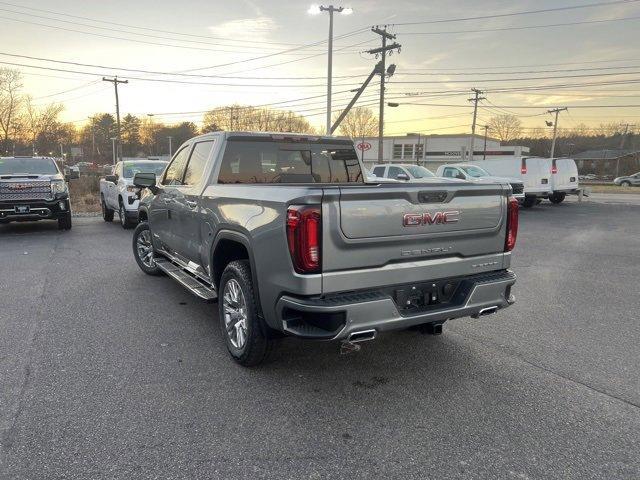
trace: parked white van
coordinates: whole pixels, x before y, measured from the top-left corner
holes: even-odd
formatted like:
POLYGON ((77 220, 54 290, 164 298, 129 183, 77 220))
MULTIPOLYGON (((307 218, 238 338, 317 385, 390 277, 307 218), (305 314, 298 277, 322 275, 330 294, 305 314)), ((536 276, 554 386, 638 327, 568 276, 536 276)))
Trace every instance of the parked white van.
POLYGON ((574 159, 564 158, 551 159, 551 188, 552 192, 548 197, 551 202, 557 204, 561 203, 565 198, 567 194, 573 194, 578 193, 579 187, 578 170, 574 159))
POLYGON ((551 177, 551 159, 539 157, 519 157, 509 156, 509 157, 480 160, 469 162, 481 167, 492 175, 502 177, 511 177, 521 179, 524 186, 525 198, 522 205, 527 208, 534 206, 539 199, 546 198, 552 193, 550 177, 551 177))

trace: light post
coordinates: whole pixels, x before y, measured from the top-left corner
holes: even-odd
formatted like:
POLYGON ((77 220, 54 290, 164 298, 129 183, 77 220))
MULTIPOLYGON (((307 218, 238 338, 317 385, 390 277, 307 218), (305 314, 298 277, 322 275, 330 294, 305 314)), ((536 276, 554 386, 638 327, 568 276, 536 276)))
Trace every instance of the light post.
MULTIPOLYGON (((418 155, 419 147, 421 147, 421 134, 419 133, 407 133, 408 136, 416 136, 418 137, 416 146, 415 150, 416 162, 417 165, 420 165, 420 158, 418 155)), ((424 151, 422 149, 421 156, 425 155, 424 154, 424 151)))
POLYGON ((116 143, 117 137, 111 137, 112 144, 113 158, 113 165, 117 164, 116 163, 116 143))
POLYGON ((326 131, 327 135, 331 135, 331 124, 332 96, 332 71, 333 37, 333 15, 335 11, 344 15, 348 15, 353 13, 352 8, 334 7, 333 5, 325 6, 312 5, 308 11, 309 14, 316 15, 324 11, 329 12, 330 21, 329 22, 328 51, 327 89, 327 108, 326 131))
POLYGON ((150 150, 149 154, 152 155, 154 154, 155 140, 155 133, 153 127, 153 120, 154 114, 152 113, 147 113, 148 123, 150 145, 150 150))
POLYGON ((172 156, 172 136, 168 136, 167 138, 169 141, 169 158, 173 157, 172 156))

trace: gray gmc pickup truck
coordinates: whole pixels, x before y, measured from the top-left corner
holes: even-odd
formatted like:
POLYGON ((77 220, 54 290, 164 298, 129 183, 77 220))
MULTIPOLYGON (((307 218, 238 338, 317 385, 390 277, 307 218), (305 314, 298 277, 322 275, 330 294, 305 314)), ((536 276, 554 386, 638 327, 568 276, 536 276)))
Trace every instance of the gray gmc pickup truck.
POLYGON ((133 236, 134 257, 142 270, 150 275, 167 274, 200 298, 218 301, 221 329, 231 356, 240 364, 249 366, 261 363, 277 338, 285 334, 305 339, 336 340, 352 343, 374 339, 379 332, 416 326, 429 333, 440 333, 444 321, 460 317, 488 315, 515 302, 511 290, 516 278, 509 268, 517 233, 518 207, 508 183, 480 184, 433 177, 421 183, 385 183, 380 179, 368 181, 350 140, 289 134, 217 132, 196 137, 181 146, 159 179, 152 173, 137 173, 133 183, 142 189, 139 210, 140 223, 133 236))

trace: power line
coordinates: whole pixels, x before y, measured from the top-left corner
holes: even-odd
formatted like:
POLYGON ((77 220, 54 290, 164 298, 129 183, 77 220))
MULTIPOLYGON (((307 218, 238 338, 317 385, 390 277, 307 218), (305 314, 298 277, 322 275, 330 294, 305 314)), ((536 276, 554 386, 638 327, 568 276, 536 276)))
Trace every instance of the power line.
POLYGON ((626 17, 610 19, 605 19, 560 23, 535 25, 512 27, 508 27, 484 29, 475 29, 448 31, 424 32, 399 32, 403 35, 418 36, 452 34, 462 34, 475 33, 492 32, 511 31, 546 28, 573 26, 592 24, 597 24, 622 21, 635 20, 640 19, 640 17, 637 16, 633 17, 626 17))
MULTIPOLYGON (((110 32, 123 33, 129 35, 135 35, 150 38, 165 40, 171 40, 181 42, 215 46, 217 51, 235 53, 256 53, 251 51, 231 50, 226 50, 218 47, 250 48, 248 46, 238 45, 233 45, 217 42, 209 42, 194 40, 167 39, 166 34, 162 36, 114 29, 110 27, 104 27, 55 18, 23 12, 18 12, 11 10, 0 8, 0 11, 42 19, 83 27, 102 30, 106 30, 110 32)), ((275 50, 274 47, 265 47, 256 43, 256 48, 264 50, 275 50)), ((175 46, 181 48, 179 45, 167 44, 161 44, 159 45, 175 46)), ((51 28, 60 28, 55 25, 46 25, 51 28)), ((8 18, 9 20, 24 21, 20 19, 8 18)), ((299 45, 294 48, 303 48, 305 45, 299 45)), ((123 40, 134 40, 125 38, 116 37, 123 40)), ((81 32, 79 33, 94 34, 91 32, 81 32)), ((278 52, 280 49, 275 48, 278 52)))
POLYGON ((504 75, 527 74, 550 73, 558 73, 575 72, 590 71, 613 70, 635 69, 640 68, 640 65, 627 65, 623 66, 603 67, 593 67, 569 69, 534 70, 497 72, 493 71, 487 72, 451 72, 447 71, 443 72, 415 72, 403 70, 398 76, 457 76, 480 75, 504 75))
POLYGON ((28 7, 11 3, 0 1, 0 4, 6 5, 26 10, 37 11, 50 14, 84 20, 111 25, 142 30, 174 35, 191 37, 195 38, 218 39, 237 42, 254 44, 258 43, 263 44, 279 45, 302 46, 303 44, 283 42, 262 41, 258 42, 253 40, 233 39, 222 37, 204 35, 200 35, 152 28, 114 22, 93 18, 64 13, 32 7, 28 7))
POLYGON ((431 24, 448 23, 464 21, 480 20, 497 18, 501 18, 534 14, 547 13, 599 7, 633 3, 640 1, 640 0, 616 0, 618 1, 600 2, 587 4, 559 7, 508 13, 485 15, 469 17, 456 18, 435 20, 395 23, 388 25, 391 26, 418 25, 431 24))
MULTIPOLYGON (((37 57, 28 55, 14 54, 4 52, 0 52, 0 55, 18 58, 69 65, 93 68, 100 68, 119 71, 149 74, 195 78, 210 78, 255 80, 259 79, 266 80, 318 80, 326 78, 324 77, 257 77, 246 77, 218 75, 175 73, 170 72, 147 70, 136 69, 95 64, 90 64, 77 62, 58 60, 42 57, 37 57)), ((363 75, 346 75, 344 76, 336 76, 333 78, 361 78, 363 75)))

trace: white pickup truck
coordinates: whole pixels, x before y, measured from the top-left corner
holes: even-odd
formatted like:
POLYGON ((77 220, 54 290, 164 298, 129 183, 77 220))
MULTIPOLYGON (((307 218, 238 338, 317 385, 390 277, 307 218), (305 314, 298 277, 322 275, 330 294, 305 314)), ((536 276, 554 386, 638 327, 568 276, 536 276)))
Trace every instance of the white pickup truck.
POLYGON ((122 227, 126 229, 134 227, 138 221, 138 199, 136 194, 139 189, 133 185, 133 179, 136 173, 153 173, 160 177, 168 162, 163 161, 139 160, 118 162, 113 168, 112 172, 100 180, 100 194, 103 219, 107 222, 113 221, 114 214, 117 210, 122 227))

